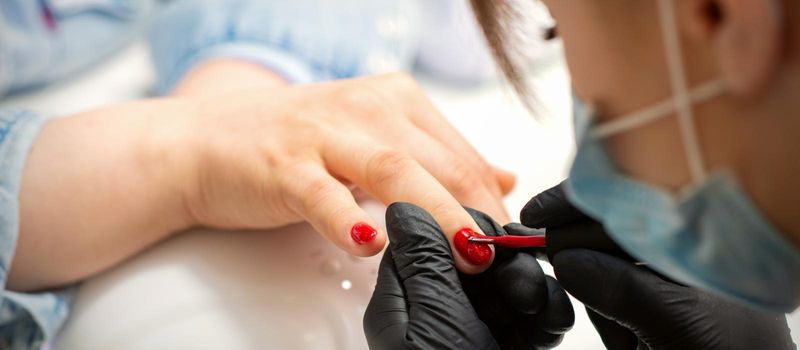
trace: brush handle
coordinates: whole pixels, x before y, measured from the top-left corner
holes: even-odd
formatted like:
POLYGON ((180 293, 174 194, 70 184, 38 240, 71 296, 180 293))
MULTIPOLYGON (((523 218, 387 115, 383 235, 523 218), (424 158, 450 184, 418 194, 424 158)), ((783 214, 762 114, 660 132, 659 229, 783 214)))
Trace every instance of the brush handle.
POLYGON ((526 227, 518 223, 505 224, 504 229, 513 237, 536 237, 543 236, 545 231, 548 238, 548 243, 546 249, 542 249, 535 247, 529 250, 540 259, 549 261, 557 252, 567 249, 580 248, 593 250, 616 256, 632 262, 637 261, 620 248, 606 233, 601 224, 590 220, 583 220, 571 224, 548 228, 544 230, 540 228, 532 228, 526 227))
POLYGON ((471 240, 471 242, 481 244, 492 244, 504 247, 514 248, 531 247, 546 247, 546 240, 545 236, 526 236, 506 235, 504 236, 490 236, 480 237, 475 240, 471 240))

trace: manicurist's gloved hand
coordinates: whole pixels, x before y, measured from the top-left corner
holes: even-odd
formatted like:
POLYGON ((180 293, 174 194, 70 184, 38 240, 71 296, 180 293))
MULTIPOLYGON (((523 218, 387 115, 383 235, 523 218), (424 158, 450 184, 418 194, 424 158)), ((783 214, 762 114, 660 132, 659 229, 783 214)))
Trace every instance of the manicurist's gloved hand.
MULTIPOLYGON (((449 244, 437 222, 424 210, 412 204, 396 203, 387 208, 386 220, 390 243, 381 263, 376 289, 365 314, 364 326, 369 346, 374 349, 459 349, 546 348, 556 346, 575 321, 569 298, 554 279, 544 275, 537 261, 531 255, 504 250, 498 247, 494 262, 488 270, 478 275, 460 275, 455 268, 449 244)), ((483 213, 469 210, 476 222, 487 235, 506 235, 504 230, 483 213)))
POLYGON ((600 224, 584 215, 568 203, 562 188, 558 185, 534 197, 521 212, 522 225, 534 228, 546 228, 549 260, 553 265, 557 277, 567 291, 585 304, 590 318, 608 349, 794 349, 784 315, 764 313, 697 289, 678 284, 656 273, 644 266, 635 265, 605 234, 600 224), (583 249, 578 243, 582 239, 587 242, 583 249))

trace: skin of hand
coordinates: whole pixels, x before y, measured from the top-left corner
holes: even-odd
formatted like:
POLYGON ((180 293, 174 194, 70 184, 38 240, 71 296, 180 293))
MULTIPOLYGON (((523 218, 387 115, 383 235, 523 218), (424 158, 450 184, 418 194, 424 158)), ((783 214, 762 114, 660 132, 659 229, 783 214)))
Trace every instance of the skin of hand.
POLYGON ((521 216, 523 224, 530 227, 546 229, 548 245, 547 252, 557 277, 567 291, 586 305, 588 315, 608 349, 794 349, 785 315, 761 312, 706 292, 676 283, 645 267, 635 265, 629 256, 616 247, 611 247, 601 224, 584 215, 568 203, 560 184, 534 197, 523 210, 521 216), (574 245, 578 236, 584 236, 587 242, 602 242, 583 248, 574 245))
MULTIPOLYGON (((270 88, 286 86, 287 82, 277 75, 265 69, 261 66, 240 60, 223 58, 207 62, 194 69, 177 87, 173 93, 182 96, 223 94, 243 92, 247 88, 270 88)), ((491 190, 496 197, 492 203, 482 203, 486 199, 471 201, 478 207, 497 216, 499 220, 507 221, 508 218, 501 202, 502 196, 506 194, 513 188, 515 181, 514 175, 494 167, 490 167, 491 175, 483 177, 484 185, 491 190)), ((439 126, 449 131, 452 136, 460 140, 460 143, 451 143, 454 156, 469 161, 473 164, 486 163, 481 159, 475 161, 475 157, 481 158, 473 149, 469 148, 468 142, 457 132, 453 132, 452 127, 446 121, 439 126)), ((433 168, 434 163, 420 163, 442 182, 448 179, 443 175, 441 167, 433 168)), ((421 151, 409 152, 416 158, 420 159, 421 151)), ((440 138, 440 142, 447 142, 445 138, 440 138)), ((414 90, 419 90, 417 86, 413 86, 414 90)), ((410 78, 401 74, 402 78, 410 78)), ((442 117, 437 113, 436 118, 442 117)), ((464 196, 456 198, 462 200, 464 196)), ((456 172, 460 169, 451 169, 456 172)), ((390 146, 396 146, 390 142, 390 146)), ((349 183, 346 178, 344 182, 349 183)), ((423 95, 421 100, 425 100, 423 95)))
MULTIPOLYGON (((559 344, 564 334, 574 324, 574 315, 569 298, 553 277, 545 276, 534 256, 498 247, 496 258, 489 269, 478 275, 466 275, 457 273, 446 238, 438 224, 424 209, 408 203, 394 203, 387 209, 386 220, 390 243, 381 263, 376 288, 364 316, 364 327, 369 346, 374 349, 500 349, 549 348, 559 344)), ((467 209, 488 235, 504 235, 505 231, 483 212, 467 209)))
MULTIPOLYGON (((229 94, 245 91, 256 88, 265 89, 287 86, 288 82, 278 75, 259 65, 237 59, 218 58, 204 63, 193 69, 171 93, 175 96, 192 96, 229 94)), ((505 196, 513 190, 516 182, 516 176, 512 173, 496 167, 492 166, 491 170, 501 195, 505 196)), ((460 150, 455 149, 456 155, 466 158, 475 158, 475 152, 469 149, 460 150)), ((508 215, 504 212, 494 212, 497 219, 504 222, 508 220, 508 215)), ((463 139, 456 131, 455 135, 450 130, 448 134, 463 139)), ((485 207, 475 203, 476 209, 485 207)), ((488 213, 492 208, 486 207, 488 213)), ((488 183, 489 187, 495 187, 488 183)))
MULTIPOLYGON (((24 291, 48 288, 75 282, 114 265, 175 232, 196 226, 230 229, 266 229, 306 220, 337 246, 356 256, 376 255, 385 245, 385 235, 356 203, 346 184, 355 184, 383 202, 406 201, 421 205, 441 224, 449 240, 463 227, 481 230, 461 205, 472 205, 505 220, 506 214, 500 200, 502 193, 497 174, 435 109, 412 78, 400 73, 342 81, 283 88, 256 88, 229 94, 195 96, 183 89, 185 96, 130 102, 53 120, 44 125, 27 159, 19 195, 21 224, 19 238, 8 281, 9 288, 24 291), (373 239, 360 245, 351 238, 352 227, 364 222, 378 231, 373 239)), ((456 253, 456 267, 470 274, 484 270, 491 262, 476 267, 456 253)))

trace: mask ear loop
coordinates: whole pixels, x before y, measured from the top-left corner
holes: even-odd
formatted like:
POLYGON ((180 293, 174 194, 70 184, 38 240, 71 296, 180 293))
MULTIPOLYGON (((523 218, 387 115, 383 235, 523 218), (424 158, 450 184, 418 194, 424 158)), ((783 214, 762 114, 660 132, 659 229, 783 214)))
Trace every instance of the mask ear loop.
POLYGON ((682 52, 672 0, 658 0, 659 16, 667 59, 671 85, 673 93, 672 99, 676 109, 678 122, 692 180, 695 185, 702 183, 706 177, 704 162, 698 141, 694 120, 691 100, 688 89, 682 57, 682 52))

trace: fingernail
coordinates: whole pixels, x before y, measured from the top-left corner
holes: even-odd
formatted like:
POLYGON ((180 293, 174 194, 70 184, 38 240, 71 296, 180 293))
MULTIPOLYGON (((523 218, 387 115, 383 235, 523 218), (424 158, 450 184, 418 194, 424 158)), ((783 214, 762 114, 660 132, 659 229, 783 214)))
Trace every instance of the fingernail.
POLYGON ((463 228, 457 232, 454 238, 454 244, 456 249, 463 258, 474 265, 483 265, 491 259, 492 255, 492 249, 487 245, 479 244, 467 241, 470 236, 475 236, 479 235, 470 228, 463 228))
POLYGON ((362 222, 354 225, 351 229, 351 238, 358 244, 362 245, 367 243, 373 240, 377 235, 377 230, 368 224, 362 222))

